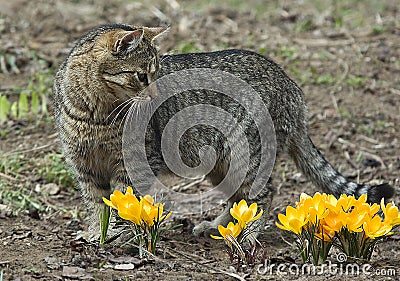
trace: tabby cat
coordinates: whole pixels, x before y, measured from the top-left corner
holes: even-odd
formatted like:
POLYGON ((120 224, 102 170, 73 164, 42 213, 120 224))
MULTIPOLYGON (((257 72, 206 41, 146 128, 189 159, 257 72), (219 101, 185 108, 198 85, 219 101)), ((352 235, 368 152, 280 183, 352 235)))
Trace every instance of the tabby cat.
MULTIPOLYGON (((327 162, 309 138, 307 131, 307 113, 302 91, 286 74, 281 67, 266 57, 253 52, 242 50, 228 50, 206 53, 167 55, 160 58, 157 49, 157 41, 165 34, 166 29, 162 27, 149 28, 117 24, 97 26, 79 40, 57 72, 54 84, 55 119, 65 156, 75 173, 81 189, 88 202, 92 204, 100 203, 103 196, 108 197, 115 186, 122 189, 131 183, 125 169, 121 150, 122 136, 121 125, 124 121, 125 113, 123 104, 129 100, 139 102, 149 99, 143 93, 143 89, 159 77, 181 70, 193 68, 205 68, 221 70, 237 76, 247 82, 261 97, 269 111, 275 128, 278 153, 286 150, 299 168, 312 182, 326 192, 339 196, 342 193, 359 195, 364 193, 368 194, 369 201, 376 202, 393 195, 393 189, 389 185, 370 186, 351 182, 346 179, 327 162)), ((149 147, 151 148, 149 155, 153 170, 161 174, 169 169, 165 167, 160 150, 161 133, 169 118, 186 106, 196 103, 208 103, 229 111, 238 118, 243 114, 234 111, 241 111, 227 96, 207 90, 192 90, 167 101, 153 117, 149 147)), ((208 127, 200 126, 196 130, 190 131, 185 135, 186 142, 180 156, 185 163, 197 164, 199 147, 205 144, 214 146, 218 156, 218 167, 207 175, 213 184, 218 184, 225 175, 230 159, 223 137, 209 137, 219 132, 208 127)), ((255 174, 250 171, 239 190, 228 201, 227 207, 221 215, 211 222, 203 222, 193 230, 196 235, 207 234, 215 229, 218 224, 226 224, 230 220, 229 209, 234 202, 246 197, 255 174)), ((255 199, 264 210, 268 210, 273 192, 272 186, 266 182, 263 191, 255 199)), ((250 167, 257 166, 260 150, 260 142, 258 138, 250 138, 251 152, 250 167)), ((254 124, 246 121, 242 123, 250 134, 254 131, 254 124)))

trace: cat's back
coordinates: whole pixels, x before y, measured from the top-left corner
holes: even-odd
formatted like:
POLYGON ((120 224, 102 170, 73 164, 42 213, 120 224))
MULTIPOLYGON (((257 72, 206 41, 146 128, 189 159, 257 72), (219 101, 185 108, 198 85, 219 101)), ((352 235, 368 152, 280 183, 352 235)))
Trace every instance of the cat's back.
MULTIPOLYGON (((290 78, 280 66, 271 59, 252 51, 236 49, 232 49, 213 52, 166 55, 161 57, 161 65, 160 76, 164 76, 178 71, 193 68, 203 68, 214 69, 230 73, 246 82, 249 85, 258 93, 267 107, 277 130, 288 132, 299 124, 303 126, 307 118, 306 106, 302 91, 298 85, 290 78)), ((203 91, 203 95, 207 95, 207 91, 203 91)))
POLYGON ((212 52, 179 54, 162 56, 161 61, 161 76, 184 69, 193 68, 205 68, 216 69, 230 73, 244 80, 252 86, 261 85, 281 88, 284 86, 297 88, 295 90, 300 90, 295 83, 291 80, 280 66, 271 59, 255 52, 247 50, 237 49, 224 50, 212 52))

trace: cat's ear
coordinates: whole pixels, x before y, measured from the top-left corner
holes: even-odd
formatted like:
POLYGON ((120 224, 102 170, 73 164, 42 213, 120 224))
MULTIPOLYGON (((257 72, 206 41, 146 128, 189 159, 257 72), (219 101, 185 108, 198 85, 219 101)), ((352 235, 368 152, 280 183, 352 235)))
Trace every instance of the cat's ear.
POLYGON ((144 35, 144 31, 143 29, 139 29, 134 31, 125 32, 122 38, 118 39, 114 44, 113 49, 113 53, 118 53, 127 51, 127 52, 131 51, 137 47, 142 40, 144 35))
POLYGON ((158 42, 164 38, 168 33, 170 29, 167 25, 166 27, 143 27, 145 37, 152 42, 158 42))

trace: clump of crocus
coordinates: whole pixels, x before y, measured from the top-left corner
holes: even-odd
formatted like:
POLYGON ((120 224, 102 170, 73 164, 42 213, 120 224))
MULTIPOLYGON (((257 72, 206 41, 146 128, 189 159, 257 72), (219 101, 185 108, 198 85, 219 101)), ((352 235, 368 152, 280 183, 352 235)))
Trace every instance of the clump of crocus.
POLYGON ((142 255, 143 246, 150 252, 154 254, 156 251, 156 245, 160 235, 165 229, 161 228, 162 223, 171 216, 171 211, 164 215, 164 204, 154 202, 154 198, 149 195, 141 196, 139 199, 134 195, 132 187, 128 186, 125 194, 118 190, 115 190, 111 195, 109 200, 103 197, 103 200, 106 205, 116 210, 120 218, 129 222, 134 235, 134 239, 139 247, 140 255, 142 255))
POLYGON ((368 196, 364 194, 357 198, 343 194, 338 200, 332 195, 316 193, 313 197, 302 193, 300 200, 295 207, 288 206, 286 209, 286 214, 279 214, 278 219, 280 223, 276 222, 276 225, 281 229, 293 232, 298 238, 297 242, 303 262, 307 262, 312 259, 313 264, 320 264, 324 263, 333 244, 336 244, 340 250, 344 252, 347 256, 366 260, 370 259, 376 242, 389 235, 393 234, 392 229, 400 224, 400 214, 398 208, 391 203, 385 205, 383 199, 380 205, 366 203, 368 196), (384 215, 383 220, 379 215, 380 208, 384 215))
POLYGON ((326 204, 328 200, 328 195, 324 194, 316 193, 314 197, 311 197, 305 194, 301 194, 300 201, 296 205, 296 207, 288 206, 286 209, 286 215, 280 214, 279 213, 278 218, 281 224, 277 223, 276 224, 279 228, 293 232, 298 238, 296 242, 300 252, 300 254, 304 262, 308 261, 311 256, 313 264, 320 264, 324 262, 332 245, 333 236, 333 232, 323 227, 322 223, 329 214, 326 204))
POLYGON ((238 203, 235 202, 230 210, 230 213, 234 220, 228 223, 226 227, 222 225, 218 225, 218 229, 220 236, 210 235, 212 238, 224 240, 228 248, 228 253, 231 259, 231 262, 237 261, 237 270, 242 263, 250 264, 254 263, 257 255, 257 247, 262 245, 254 238, 251 225, 258 222, 256 221, 263 215, 263 210, 260 210, 257 214, 258 208, 257 203, 252 203, 249 207, 245 200, 242 200, 238 203))

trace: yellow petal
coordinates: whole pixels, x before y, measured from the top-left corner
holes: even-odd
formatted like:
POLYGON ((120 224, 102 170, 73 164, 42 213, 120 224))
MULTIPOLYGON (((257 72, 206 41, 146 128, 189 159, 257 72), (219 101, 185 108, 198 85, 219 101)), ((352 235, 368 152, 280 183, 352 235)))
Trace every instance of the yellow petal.
POLYGON ((303 225, 302 224, 299 220, 293 220, 289 222, 290 230, 294 232, 296 234, 300 234, 302 230, 303 225))
POLYGON ((296 218, 298 215, 298 210, 297 210, 291 206, 287 206, 286 211, 286 215, 289 219, 289 220, 293 218, 296 218))
POLYGON ((275 222, 275 225, 279 228, 283 230, 290 231, 292 230, 287 227, 278 223, 279 222, 275 222))
POLYGON ((233 237, 237 238, 236 237, 241 233, 242 229, 239 224, 236 224, 233 230, 233 234, 232 232, 233 237))
POLYGON ((225 239, 223 238, 225 237, 217 236, 210 234, 210 237, 214 239, 225 239))
POLYGON ((300 197, 300 201, 305 201, 303 200, 309 199, 312 197, 310 196, 309 195, 305 193, 301 193, 300 197))
POLYGON ((117 207, 109 200, 104 197, 102 198, 104 203, 108 206, 114 209, 117 209, 117 207))
POLYGON ((249 211, 250 209, 252 213, 254 216, 257 212, 258 207, 257 203, 252 203, 249 207, 249 211))
POLYGON ((243 212, 241 218, 239 219, 245 223, 248 223, 253 217, 253 213, 249 210, 245 210, 247 211, 243 212))
POLYGON ((366 203, 367 199, 367 193, 366 195, 365 193, 361 195, 357 200, 358 202, 362 203, 366 203))
POLYGON ((218 225, 218 230, 222 237, 225 237, 227 234, 227 228, 223 227, 222 225, 218 225))
POLYGON ((243 214, 243 212, 245 212, 248 208, 247 202, 243 199, 239 202, 238 207, 238 212, 239 214, 243 214))
POLYGON ((380 204, 381 208, 384 213, 386 212, 386 208, 384 198, 382 198, 380 202, 380 204))
POLYGON ((263 212, 263 210, 259 210, 261 211, 251 220, 253 221, 257 220, 262 216, 263 212))
POLYGON ((134 195, 133 190, 134 189, 130 186, 128 186, 126 192, 126 194, 134 195))
POLYGON ((238 213, 236 208, 235 207, 235 206, 231 208, 230 211, 231 216, 236 219, 240 218, 240 214, 238 213))
POLYGON ((138 225, 141 225, 142 219, 141 221, 140 214, 134 214, 125 209, 126 210, 120 210, 118 211, 118 215, 122 218, 126 220, 128 220, 138 225))
POLYGON ((283 214, 279 213, 281 214, 278 214, 278 219, 282 224, 283 225, 287 225, 289 224, 289 220, 288 217, 283 214))
POLYGON ((152 205, 154 204, 154 199, 153 197, 149 195, 145 195, 145 196, 141 198, 143 199, 148 203, 152 205))
POLYGON ((125 198, 125 196, 122 192, 118 190, 114 190, 114 192, 110 195, 110 199, 113 204, 118 207, 118 203, 125 198))

